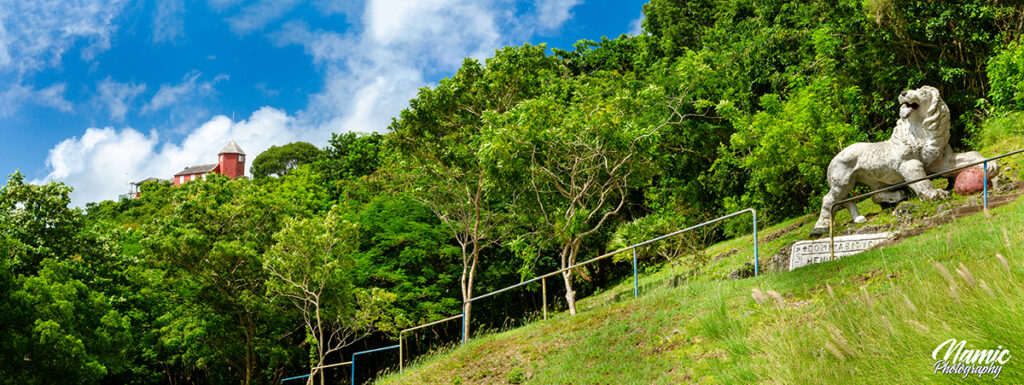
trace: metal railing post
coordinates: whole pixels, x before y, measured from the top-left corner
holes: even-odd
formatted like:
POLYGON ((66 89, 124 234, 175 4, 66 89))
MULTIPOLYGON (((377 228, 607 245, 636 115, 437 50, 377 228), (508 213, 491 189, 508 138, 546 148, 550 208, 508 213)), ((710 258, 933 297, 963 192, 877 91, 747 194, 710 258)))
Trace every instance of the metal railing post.
POLYGON ((755 277, 759 276, 759 263, 758 254, 757 231, 757 219, 755 210, 751 209, 753 218, 753 236, 754 250, 755 264, 754 262, 755 277))
POLYGON ((428 327, 449 321, 453 320, 457 318, 464 317, 461 315, 453 316, 412 327, 401 330, 399 334, 399 345, 400 373, 404 370, 404 333, 409 332, 428 327))
POLYGON ((468 331, 467 325, 468 321, 466 317, 466 306, 467 302, 465 301, 463 302, 462 321, 462 345, 466 344, 468 338, 467 333, 467 329, 468 331))
POLYGON ((984 209, 987 213, 988 209, 988 187, 987 160, 983 165, 983 199, 984 209))
POLYGON ((541 279, 542 285, 542 292, 543 314, 543 319, 546 320, 547 318, 547 309, 546 288, 546 280, 547 279, 543 278, 541 279))
POLYGON ((836 205, 833 205, 833 208, 827 210, 831 210, 831 212, 828 216, 828 260, 831 261, 836 260, 836 231, 835 233, 836 225, 836 205))
POLYGON ((638 283, 637 260, 637 255, 636 248, 632 248, 633 260, 633 264, 634 286, 634 298, 638 298, 638 283))

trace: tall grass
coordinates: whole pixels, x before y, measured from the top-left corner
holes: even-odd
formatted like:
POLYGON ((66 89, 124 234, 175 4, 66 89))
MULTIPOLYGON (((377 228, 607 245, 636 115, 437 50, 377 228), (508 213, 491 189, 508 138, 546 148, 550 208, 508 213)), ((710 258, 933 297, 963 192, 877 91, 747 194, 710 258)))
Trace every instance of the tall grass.
MULTIPOLYGON (((859 383, 881 384, 912 383, 960 383, 966 380, 955 375, 933 374, 932 351, 941 343, 951 338, 968 341, 968 349, 994 349, 998 346, 1009 347, 1013 356, 1024 357, 1024 270, 1021 266, 1020 239, 1011 243, 1009 234, 1024 234, 1019 215, 1010 222, 991 221, 991 226, 949 231, 949 238, 919 243, 905 250, 925 259, 918 263, 903 264, 898 277, 861 283, 853 282, 856 286, 819 299, 820 305, 812 318, 800 311, 763 311, 770 325, 751 341, 765 355, 757 367, 763 378, 784 378, 786 384, 859 383), (1012 254, 1015 258, 1006 258, 1003 253, 1012 254)), ((999 376, 1000 380, 1018 383, 1024 380, 1024 359, 1011 359, 999 376)), ((966 381, 981 381, 976 375, 966 381)), ((987 374, 983 380, 990 381, 992 376, 987 374)))

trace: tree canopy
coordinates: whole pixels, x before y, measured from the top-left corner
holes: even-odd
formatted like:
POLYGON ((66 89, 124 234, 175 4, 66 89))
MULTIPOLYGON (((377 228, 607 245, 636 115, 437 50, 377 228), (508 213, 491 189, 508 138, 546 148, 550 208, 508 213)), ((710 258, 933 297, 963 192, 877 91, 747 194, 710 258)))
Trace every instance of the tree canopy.
MULTIPOLYGON (((979 125, 986 119, 1018 120, 1024 113, 1022 4, 989 1, 855 0, 831 1, 653 0, 644 6, 643 33, 577 43, 570 51, 527 44, 500 48, 486 59, 466 58, 452 75, 420 90, 403 111, 377 133, 358 134, 339 127, 322 149, 300 141, 270 148, 252 161, 253 180, 212 176, 176 187, 166 183, 146 183, 139 198, 87 204, 85 210, 69 207, 71 187, 58 183, 34 185, 15 172, 0 189, 0 383, 269 384, 302 372, 323 383, 337 379, 343 371, 315 370, 318 365, 344 362, 362 344, 393 339, 399 329, 465 312, 475 328, 498 328, 529 317, 541 289, 530 286, 468 305, 463 300, 659 234, 748 207, 757 209, 759 221, 771 223, 815 211, 826 188, 825 171, 832 156, 851 142, 888 139, 897 116, 896 97, 902 89, 937 86, 953 113, 952 146, 963 149, 986 138, 979 125)), ((553 307, 572 310, 574 299, 612 281, 626 266, 609 261, 608 265, 565 272, 564 288, 547 287, 553 307)), ((737 221, 684 240, 640 252, 644 265, 682 258, 692 248, 749 230, 737 221)), ((695 255, 678 263, 694 270, 708 261, 695 255)))

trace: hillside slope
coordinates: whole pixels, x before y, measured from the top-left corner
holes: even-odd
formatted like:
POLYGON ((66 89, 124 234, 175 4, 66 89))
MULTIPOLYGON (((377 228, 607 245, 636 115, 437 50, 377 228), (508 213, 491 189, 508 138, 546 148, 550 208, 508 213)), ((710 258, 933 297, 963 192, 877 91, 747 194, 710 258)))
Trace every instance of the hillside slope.
MULTIPOLYGON (((783 383, 790 384, 849 383, 960 383, 960 376, 933 374, 932 350, 950 338, 968 341, 969 348, 988 349, 1007 346, 1015 356, 1024 343, 1020 319, 1024 308, 1024 201, 956 220, 889 247, 792 271, 733 281, 691 279, 676 286, 662 284, 672 275, 666 270, 644 277, 640 299, 631 300, 632 281, 581 301, 582 313, 574 317, 562 314, 511 331, 476 337, 468 344, 417 362, 402 375, 395 374, 378 380, 384 384, 567 384, 783 383)), ((798 218, 763 231, 772 241, 762 248, 762 256, 772 255, 785 242, 808 234, 811 218, 798 218)), ((998 378, 1009 383, 1024 381, 1024 362, 1012 357, 998 378)), ((749 236, 711 247, 715 250, 738 249, 733 258, 749 259, 749 236)), ((715 276, 713 266, 702 277, 715 276)))

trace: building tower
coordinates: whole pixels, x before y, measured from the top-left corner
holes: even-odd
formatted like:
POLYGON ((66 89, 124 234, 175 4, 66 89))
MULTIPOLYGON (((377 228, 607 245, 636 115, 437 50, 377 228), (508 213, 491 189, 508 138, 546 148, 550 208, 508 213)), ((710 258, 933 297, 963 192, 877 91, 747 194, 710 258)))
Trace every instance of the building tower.
POLYGON ((233 179, 244 175, 245 167, 245 153, 237 144, 233 139, 218 153, 218 164, 220 173, 233 179))

